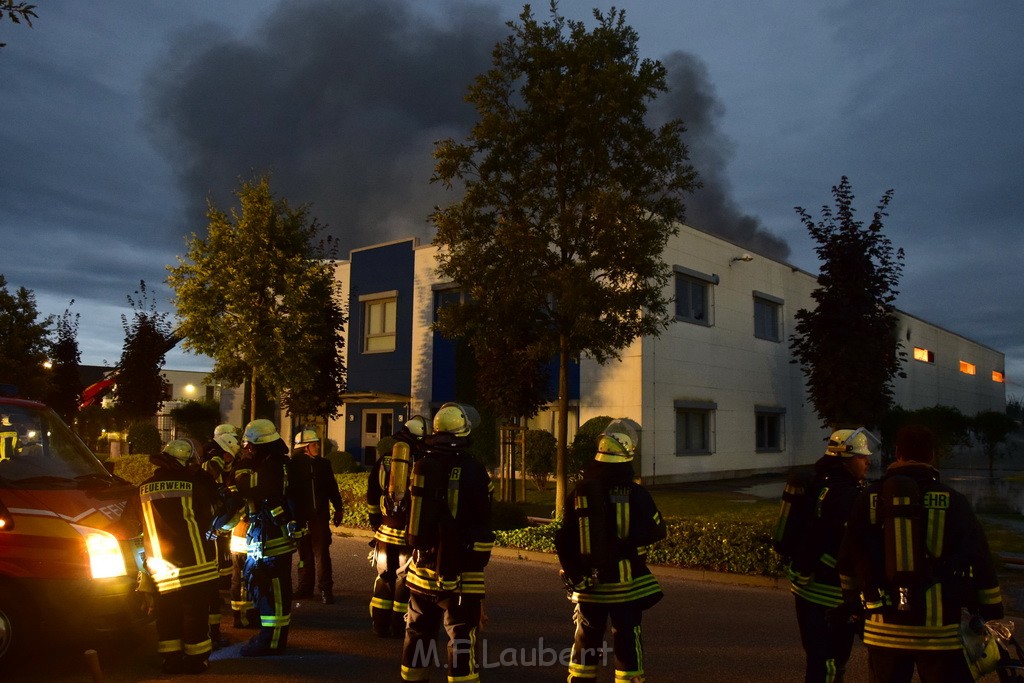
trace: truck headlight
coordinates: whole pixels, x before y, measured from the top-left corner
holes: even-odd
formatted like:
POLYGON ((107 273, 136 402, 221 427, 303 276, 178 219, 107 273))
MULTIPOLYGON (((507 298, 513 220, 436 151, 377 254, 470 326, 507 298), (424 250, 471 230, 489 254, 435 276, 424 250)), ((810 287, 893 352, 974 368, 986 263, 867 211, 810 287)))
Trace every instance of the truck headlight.
POLYGON ((90 561, 92 576, 95 579, 125 576, 127 572, 125 561, 118 539, 110 533, 99 529, 81 526, 72 524, 71 526, 83 537, 90 561))

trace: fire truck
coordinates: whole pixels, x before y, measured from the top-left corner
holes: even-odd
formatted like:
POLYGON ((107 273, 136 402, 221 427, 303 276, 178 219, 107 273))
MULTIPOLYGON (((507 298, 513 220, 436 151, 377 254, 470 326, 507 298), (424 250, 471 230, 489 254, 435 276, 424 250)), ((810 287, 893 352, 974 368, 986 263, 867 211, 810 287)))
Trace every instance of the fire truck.
POLYGON ((53 411, 40 402, 0 396, 0 672, 42 633, 48 640, 63 635, 74 637, 128 631, 148 619, 145 596, 135 591, 143 557, 141 529, 124 514, 135 487, 112 474, 53 411))

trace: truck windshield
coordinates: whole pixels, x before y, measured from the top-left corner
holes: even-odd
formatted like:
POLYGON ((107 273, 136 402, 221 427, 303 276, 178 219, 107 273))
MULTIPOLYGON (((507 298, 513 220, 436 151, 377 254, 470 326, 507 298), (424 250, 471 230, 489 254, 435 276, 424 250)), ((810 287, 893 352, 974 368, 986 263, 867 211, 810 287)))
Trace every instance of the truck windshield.
POLYGON ((6 485, 22 488, 44 489, 76 487, 89 488, 99 482, 108 483, 113 479, 97 458, 51 409, 31 406, 0 404, 0 479, 6 485))

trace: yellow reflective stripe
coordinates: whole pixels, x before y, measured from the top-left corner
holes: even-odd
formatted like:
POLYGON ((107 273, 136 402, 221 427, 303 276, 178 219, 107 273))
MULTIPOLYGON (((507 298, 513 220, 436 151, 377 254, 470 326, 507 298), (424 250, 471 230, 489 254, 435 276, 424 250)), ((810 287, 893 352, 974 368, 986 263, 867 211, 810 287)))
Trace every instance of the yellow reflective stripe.
POLYGON ((835 568, 837 561, 835 557, 827 553, 825 553, 820 556, 819 561, 823 564, 831 568, 835 568))
POLYGON ((183 643, 184 655, 199 655, 211 652, 212 650, 212 641, 208 639, 196 644, 183 643))
POLYGON ((630 507, 627 500, 625 503, 619 502, 615 502, 616 512, 616 533, 618 538, 623 539, 628 538, 629 534, 630 520, 630 507))
POLYGON ((946 508, 928 508, 928 524, 926 540, 928 550, 931 557, 937 558, 941 557, 944 547, 944 538, 946 515, 946 508))
POLYGON ((158 641, 157 651, 161 654, 182 651, 183 645, 181 639, 175 639, 171 640, 158 641))
POLYGON ((387 611, 391 611, 393 605, 393 601, 384 599, 383 598, 373 597, 371 600, 370 605, 371 609, 375 609, 374 608, 387 611))
POLYGON ((191 544, 193 549, 193 554, 198 564, 207 561, 206 553, 201 532, 195 516, 195 511, 192 504, 192 496, 190 495, 180 499, 181 501, 183 517, 191 544))
POLYGON ((925 620, 925 626, 939 627, 943 625, 942 592, 942 583, 936 583, 929 587, 925 592, 925 605, 926 609, 925 620))
POLYGON ((151 550, 150 548, 151 557, 158 560, 163 560, 161 544, 155 523, 155 518, 151 502, 142 502, 142 510, 145 527, 145 534, 150 540, 151 550))
POLYGON ((998 604, 1002 602, 1001 595, 1001 590, 998 586, 993 588, 985 589, 977 591, 977 596, 980 604, 989 605, 998 604))
POLYGON ((453 467, 450 472, 449 476, 448 491, 448 505, 450 513, 453 519, 457 517, 457 513, 459 508, 459 482, 461 475, 461 467, 453 467))
POLYGON ((405 614, 408 612, 409 602, 403 602, 395 601, 392 607, 392 611, 399 614, 405 614))
POLYGON ((415 667, 408 667, 402 664, 401 669, 401 676, 404 681, 429 681, 430 675, 430 670, 427 668, 415 667))
POLYGON ((595 678, 598 672, 598 665, 586 665, 570 661, 568 669, 571 676, 585 678, 595 678))
POLYGON ((474 543, 472 549, 477 552, 491 552, 493 548, 494 542, 484 542, 478 541, 474 543))
POLYGON ((897 517, 892 520, 894 524, 895 544, 895 562, 896 570, 902 572, 913 572, 915 569, 912 548, 913 539, 912 536, 912 520, 904 517, 897 517))

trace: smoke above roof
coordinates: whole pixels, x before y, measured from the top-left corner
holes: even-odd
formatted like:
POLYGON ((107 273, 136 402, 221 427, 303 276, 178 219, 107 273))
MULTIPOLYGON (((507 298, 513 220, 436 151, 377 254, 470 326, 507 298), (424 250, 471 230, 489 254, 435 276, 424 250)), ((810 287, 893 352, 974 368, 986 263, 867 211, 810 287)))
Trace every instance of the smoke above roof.
MULTIPOLYGON (((211 25, 175 37, 162 63, 148 76, 146 130, 173 168, 187 205, 182 227, 163 236, 171 246, 183 232, 204 232, 207 198, 222 210, 235 204, 232 191, 253 174, 271 172, 273 190, 294 205, 310 203, 312 212, 338 240, 344 255, 349 249, 407 236, 430 240, 434 233, 427 219, 432 207, 453 201, 455 195, 431 183, 434 142, 444 137, 465 138, 477 115, 463 97, 474 76, 490 67, 492 47, 509 33, 497 5, 445 4, 443 16, 429 15, 397 0, 308 0, 283 2, 254 33, 240 38, 211 25)), ((717 127, 722 111, 700 59, 677 51, 662 60, 668 70, 670 91, 654 102, 650 112, 652 124, 679 116, 689 129, 684 138, 704 186, 686 199, 688 224, 781 260, 790 252, 785 242, 766 231, 757 218, 744 214, 730 197, 725 171, 732 145, 717 127)))

